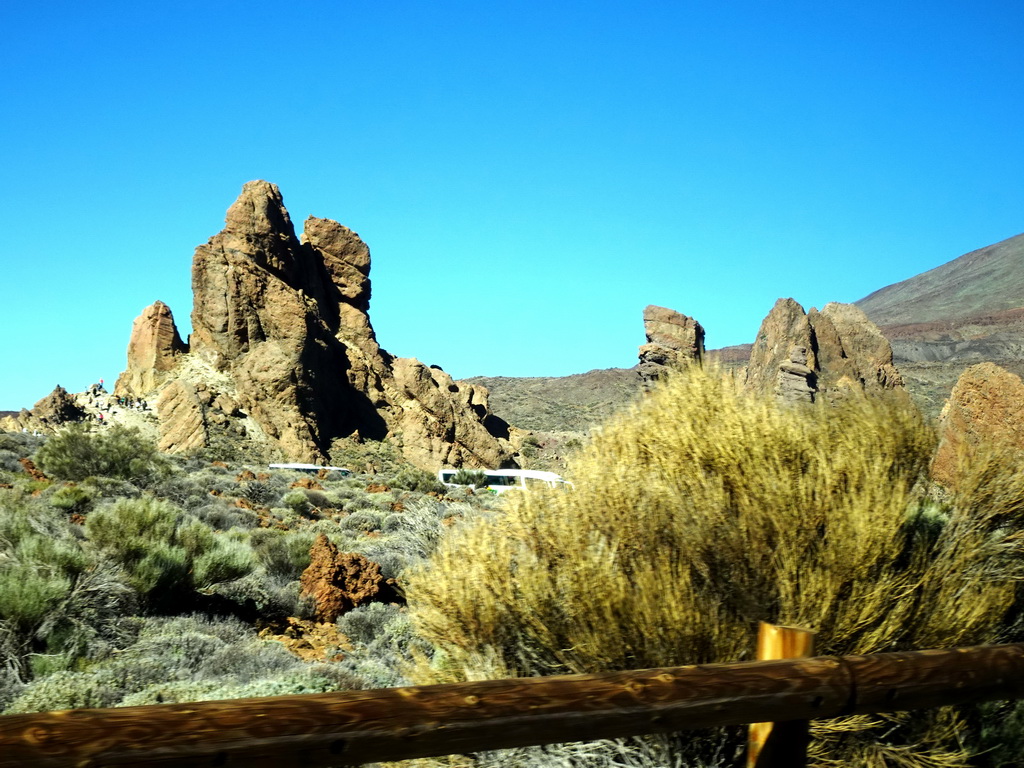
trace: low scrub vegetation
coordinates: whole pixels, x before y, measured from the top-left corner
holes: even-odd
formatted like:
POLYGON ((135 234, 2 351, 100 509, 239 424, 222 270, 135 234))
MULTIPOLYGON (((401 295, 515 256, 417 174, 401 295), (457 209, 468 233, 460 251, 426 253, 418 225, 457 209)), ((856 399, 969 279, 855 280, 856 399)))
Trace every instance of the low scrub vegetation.
MULTIPOLYGON (((415 630, 439 652, 415 672, 417 682, 600 671, 750 659, 758 621, 814 628, 818 654, 844 654, 965 645, 1015 638, 1021 558, 1023 475, 1005 461, 982 461, 958 497, 939 501, 927 478, 935 436, 917 412, 902 398, 849 397, 837 406, 789 407, 743 394, 730 377, 695 369, 674 378, 596 434, 571 468, 575 491, 510 495, 502 515, 477 517, 446 538, 430 561, 410 579, 408 591, 415 630)), ((816 765, 911 766, 965 766, 982 747, 969 723, 977 712, 939 710, 906 716, 849 718, 816 727, 813 758, 816 765)), ((742 728, 677 740, 666 753, 664 740, 608 745, 602 765, 659 765, 667 753, 673 765, 735 765, 742 755, 742 728)), ((596 765, 594 746, 519 751, 482 760, 487 765, 596 765)))
POLYGON ((32 435, 0 433, 0 712, 15 713, 78 707, 113 706, 311 692, 404 683, 413 647, 429 652, 423 641, 413 641, 405 606, 370 604, 341 617, 358 639, 340 635, 335 647, 319 647, 315 660, 302 660, 278 641, 275 627, 306 618, 310 606, 300 596, 299 578, 310 561, 310 546, 322 532, 344 551, 357 552, 380 564, 384 576, 401 584, 406 570, 425 561, 453 520, 495 501, 461 494, 456 498, 440 498, 436 479, 399 461, 393 449, 384 445, 349 449, 385 471, 318 478, 297 472, 269 471, 265 465, 212 463, 202 455, 182 458, 162 456, 134 430, 70 428, 44 441, 32 435), (23 459, 32 460, 47 478, 27 474, 23 459))
MULTIPOLYGON (((50 438, 0 433, 0 712, 15 713, 75 707, 117 706, 742 660, 751 658, 758 620, 816 629, 816 653, 837 655, 1024 640, 1020 587, 1024 577, 1024 477, 1017 457, 972 455, 955 494, 935 487, 928 476, 936 436, 906 399, 850 396, 836 405, 789 407, 745 395, 729 375, 693 369, 673 377, 595 433, 569 466, 574 490, 475 494, 470 472, 462 489, 444 488, 431 474, 404 464, 393 445, 342 440, 333 445, 332 463, 350 467, 354 474, 319 477, 210 456, 165 457, 132 430, 72 428, 50 438), (408 602, 362 604, 314 633, 311 602, 300 596, 300 579, 318 535, 377 564, 408 602), (26 458, 46 474, 29 473, 26 458)), ((812 765, 881 768, 995 768, 1019 764, 1024 710, 1013 703, 824 722, 813 727, 812 765)), ((670 736, 562 745, 417 761, 421 765, 548 768, 641 768, 738 765, 742 762, 743 728, 670 736)))

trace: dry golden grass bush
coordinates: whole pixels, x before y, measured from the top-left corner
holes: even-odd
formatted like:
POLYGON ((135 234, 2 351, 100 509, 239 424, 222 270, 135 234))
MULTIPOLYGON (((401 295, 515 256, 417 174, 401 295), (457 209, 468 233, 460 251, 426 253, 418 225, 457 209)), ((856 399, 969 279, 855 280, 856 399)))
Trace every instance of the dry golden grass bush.
MULTIPOLYGON (((927 473, 935 442, 933 431, 905 398, 850 396, 837 405, 789 407, 744 393, 727 374, 694 368, 677 375, 599 431, 570 467, 574 491, 507 494, 504 512, 456 527, 427 566, 409 578, 407 591, 415 628, 441 652, 415 673, 419 683, 735 661, 751 657, 758 620, 816 629, 816 653, 845 654, 966 645, 1001 639, 1014 601, 1024 480, 997 461, 983 462, 952 505, 931 501, 927 473)), ((858 718, 819 727, 814 757, 818 765, 966 766, 962 722, 946 711, 908 718, 858 718)))

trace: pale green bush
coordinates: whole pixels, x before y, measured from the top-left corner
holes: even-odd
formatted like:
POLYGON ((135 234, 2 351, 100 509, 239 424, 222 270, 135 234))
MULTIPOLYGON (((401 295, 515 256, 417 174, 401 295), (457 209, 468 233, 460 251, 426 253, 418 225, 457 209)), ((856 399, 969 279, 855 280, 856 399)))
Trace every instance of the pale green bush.
POLYGON ((48 475, 63 480, 80 481, 91 476, 105 476, 130 481, 142 487, 155 483, 170 472, 170 463, 157 452, 155 445, 142 437, 137 430, 117 425, 98 431, 87 424, 72 424, 48 440, 35 454, 35 460, 48 475))

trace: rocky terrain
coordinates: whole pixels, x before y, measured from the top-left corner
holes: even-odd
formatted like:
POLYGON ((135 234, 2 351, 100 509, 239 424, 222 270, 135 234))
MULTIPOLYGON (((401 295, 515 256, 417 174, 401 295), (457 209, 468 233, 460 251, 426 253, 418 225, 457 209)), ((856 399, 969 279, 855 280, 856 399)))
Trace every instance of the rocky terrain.
POLYGON ((969 366, 984 362, 993 362, 1012 372, 1024 374, 1024 235, 1019 235, 969 253, 929 271, 874 292, 856 303, 881 329, 892 344, 895 362, 906 379, 908 390, 925 412, 934 417, 939 414, 959 375, 969 366))
MULTIPOLYGON (((389 355, 379 344, 370 321, 370 252, 357 234, 332 220, 309 217, 298 237, 276 185, 251 181, 227 212, 225 228, 194 252, 192 271, 194 298, 192 338, 182 341, 170 307, 156 300, 133 322, 126 364, 113 395, 150 404, 146 418, 125 415, 145 428, 158 430, 161 450, 185 453, 224 443, 247 444, 291 460, 327 461, 337 440, 387 439, 400 445, 405 457, 419 467, 519 465, 554 468, 591 428, 615 413, 683 359, 706 360, 739 372, 749 387, 795 400, 834 396, 848 385, 892 387, 902 384, 926 414, 936 419, 959 376, 967 366, 990 361, 1013 373, 1024 374, 1024 234, 975 251, 913 278, 878 290, 854 305, 832 304, 806 312, 790 299, 779 299, 751 344, 705 351, 701 323, 672 309, 650 306, 643 313, 645 339, 633 369, 597 370, 566 377, 476 377, 456 382, 437 367, 389 355)), ((72 398, 82 413, 54 411, 56 392, 28 411, 0 416, 7 429, 46 430, 63 421, 99 417, 101 404, 80 395, 72 398)))
MULTIPOLYGON (((158 301, 146 308, 133 324, 126 368, 115 386, 114 397, 149 403, 157 420, 161 450, 172 453, 192 452, 222 440, 253 445, 291 461, 325 462, 337 440, 390 439, 413 465, 435 470, 438 466, 498 467, 515 463, 514 435, 508 424, 490 413, 486 388, 454 382, 444 371, 414 359, 393 357, 379 346, 369 318, 370 252, 358 235, 335 221, 308 217, 301 239, 296 234, 278 188, 265 181, 248 182, 227 213, 225 229, 195 250, 192 266, 194 302, 191 336, 187 344, 179 336, 170 307, 158 301)), ((41 420, 40 405, 10 422, 9 428, 51 429, 55 422, 41 420)))

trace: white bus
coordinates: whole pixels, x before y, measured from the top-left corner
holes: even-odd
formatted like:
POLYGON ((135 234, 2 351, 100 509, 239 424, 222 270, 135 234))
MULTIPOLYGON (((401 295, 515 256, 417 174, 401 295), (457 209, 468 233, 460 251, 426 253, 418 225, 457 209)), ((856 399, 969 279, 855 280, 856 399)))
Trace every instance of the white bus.
POLYGON ((474 475, 483 474, 487 484, 486 488, 495 493, 503 493, 513 489, 526 489, 536 487, 543 487, 569 489, 573 485, 554 472, 535 470, 514 469, 484 470, 467 469, 463 470, 451 469, 441 469, 438 473, 438 480, 447 487, 463 487, 467 484, 453 482, 455 476, 462 472, 470 473, 474 475))
POLYGON ((318 473, 322 470, 329 472, 340 472, 342 476, 350 475, 351 471, 345 468, 330 466, 324 466, 306 463, 270 463, 269 468, 273 470, 289 470, 310 473, 318 473))

